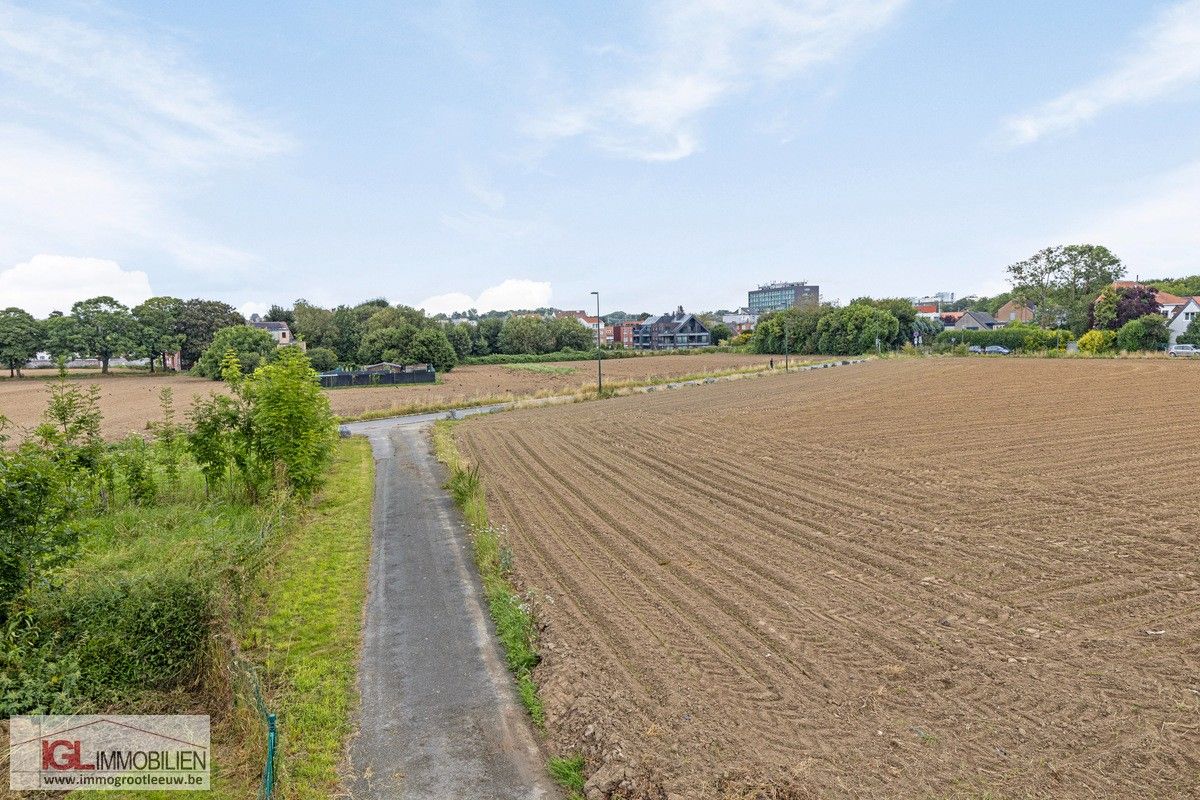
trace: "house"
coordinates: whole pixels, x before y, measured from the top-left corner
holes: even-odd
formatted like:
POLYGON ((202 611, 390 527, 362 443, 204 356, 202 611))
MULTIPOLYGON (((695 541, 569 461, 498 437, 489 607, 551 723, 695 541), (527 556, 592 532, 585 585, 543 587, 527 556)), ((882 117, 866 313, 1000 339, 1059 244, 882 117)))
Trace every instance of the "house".
POLYGON ((612 333, 612 337, 611 341, 614 347, 629 349, 634 347, 634 331, 643 324, 641 320, 626 320, 609 326, 612 333))
POLYGON ((954 311, 952 312, 943 312, 937 316, 946 328, 953 328, 966 312, 962 311, 954 311))
POLYGON ((735 336, 745 332, 752 332, 756 326, 759 315, 740 311, 737 313, 731 313, 722 315, 722 322, 727 325, 735 336))
POLYGON ((1185 333, 1190 324, 1200 315, 1200 296, 1181 298, 1185 301, 1176 305, 1168 319, 1168 327, 1170 335, 1169 344, 1175 344, 1179 335, 1185 333))
POLYGON ((265 321, 257 314, 253 314, 249 320, 248 325, 265 331, 271 334, 279 347, 294 345, 300 346, 301 350, 307 350, 304 341, 296 341, 287 322, 265 321))
POLYGON ((712 346, 711 335, 707 328, 695 315, 686 313, 680 305, 674 313, 649 318, 635 329, 633 337, 633 347, 641 350, 686 349, 712 346))
POLYGON ((1016 322, 1028 323, 1033 321, 1035 314, 1035 308, 1029 305, 1011 300, 1000 307, 996 313, 995 318, 1001 326, 1016 322))
POLYGON ((986 312, 976 311, 964 311, 961 315, 951 327, 958 330, 989 330, 998 327, 1002 327, 994 317, 986 312))

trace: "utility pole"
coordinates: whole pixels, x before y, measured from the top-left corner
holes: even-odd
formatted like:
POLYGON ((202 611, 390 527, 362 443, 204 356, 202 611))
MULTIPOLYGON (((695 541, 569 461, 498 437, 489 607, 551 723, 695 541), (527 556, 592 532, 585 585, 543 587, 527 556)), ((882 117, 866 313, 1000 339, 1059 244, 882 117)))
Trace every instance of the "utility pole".
POLYGON ((596 296, 596 307, 597 311, 596 315, 597 321, 596 325, 597 339, 597 367, 598 395, 602 395, 602 353, 601 349, 602 339, 602 330, 603 322, 600 316, 600 297, 598 291, 593 291, 589 293, 596 296))

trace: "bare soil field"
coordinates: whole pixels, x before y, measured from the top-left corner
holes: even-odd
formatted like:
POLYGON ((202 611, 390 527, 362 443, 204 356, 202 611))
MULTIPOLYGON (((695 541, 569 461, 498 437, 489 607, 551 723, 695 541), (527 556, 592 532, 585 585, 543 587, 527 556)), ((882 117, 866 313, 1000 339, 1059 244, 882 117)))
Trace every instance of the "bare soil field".
POLYGON ((585 754, 594 792, 618 798, 1175 798, 1200 796, 1200 520, 1196 507, 1195 415, 1200 394, 1200 364, 1155 361, 950 359, 897 360, 472 418, 455 429, 463 454, 482 467, 492 522, 504 530, 513 551, 515 578, 529 593, 544 633, 537 671, 553 749, 585 754))
MULTIPOLYGON (((555 372, 540 372, 522 367, 543 365, 512 365, 461 366, 441 376, 441 383, 350 388, 329 391, 333 412, 343 417, 422 404, 462 404, 485 398, 521 397, 540 393, 567 392, 595 384, 595 362, 556 362, 547 366, 562 368, 555 372)), ((104 377, 93 373, 79 379, 81 383, 93 383, 101 387, 104 436, 115 439, 145 429, 147 421, 159 418, 158 391, 165 385, 173 387, 176 410, 181 415, 190 407, 193 398, 224 389, 222 383, 181 375, 116 374, 104 377)), ((769 356, 717 353, 690 355, 674 355, 605 360, 603 365, 606 381, 646 380, 767 365, 769 356)), ((37 378, 0 379, 0 412, 21 428, 38 424, 46 406, 48 377, 36 372, 37 378)))

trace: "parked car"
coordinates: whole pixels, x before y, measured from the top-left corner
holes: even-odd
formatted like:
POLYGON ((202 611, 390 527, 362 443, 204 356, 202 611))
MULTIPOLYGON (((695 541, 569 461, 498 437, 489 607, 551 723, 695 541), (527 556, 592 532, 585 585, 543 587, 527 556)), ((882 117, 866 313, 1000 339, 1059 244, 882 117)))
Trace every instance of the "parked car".
POLYGON ((975 354, 984 354, 984 348, 977 345, 973 345, 968 348, 968 352, 975 354))
POLYGON ((1168 355, 1174 357, 1200 357, 1200 348, 1191 344, 1173 344, 1168 350, 1168 355))
POLYGON ((992 345, 986 347, 984 351, 986 354, 1001 355, 1006 355, 1011 353, 1010 349, 999 345, 992 345))

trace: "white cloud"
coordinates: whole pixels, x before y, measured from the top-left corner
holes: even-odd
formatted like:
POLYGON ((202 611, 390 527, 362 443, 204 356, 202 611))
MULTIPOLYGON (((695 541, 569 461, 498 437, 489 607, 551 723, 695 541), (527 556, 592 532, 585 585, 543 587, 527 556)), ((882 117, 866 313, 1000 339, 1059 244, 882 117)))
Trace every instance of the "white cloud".
POLYGON ((141 271, 124 271, 116 261, 42 254, 0 272, 0 307, 17 306, 38 317, 44 317, 54 310, 69 312, 71 305, 77 301, 103 295, 111 296, 129 306, 139 304, 153 295, 146 273, 141 271))
POLYGON ((1006 133, 1013 144, 1027 144, 1053 133, 1072 130, 1114 107, 1148 102, 1162 97, 1200 80, 1200 0, 1186 0, 1163 10, 1149 26, 1139 33, 1137 47, 1112 71, 1030 111, 1008 119, 1005 124, 1006 133))
POLYGON ((1106 245, 1126 263, 1131 273, 1146 278, 1200 273, 1200 224, 1200 161, 1196 161, 1157 179, 1133 194, 1133 199, 1117 205, 1072 226, 1059 239, 1063 241, 1091 241, 1106 245))
POLYGON ((632 73, 607 81, 609 87, 581 102, 565 104, 532 123, 529 132, 546 140, 580 136, 610 154, 648 161, 669 161, 686 157, 701 148, 697 121, 704 111, 755 85, 789 79, 845 54, 856 43, 885 25, 907 0, 669 0, 661 4, 653 18, 656 46, 651 54, 626 60, 632 73))
POLYGON ((160 31, 131 29, 127 17, 104 17, 99 6, 78 7, 91 23, 0 2, 0 107, 5 110, 0 132, 0 217, 6 220, 0 235, 0 258, 37 250, 111 251, 118 248, 148 249, 167 255, 182 265, 224 267, 250 260, 235 248, 208 239, 180 208, 176 198, 207 170, 279 152, 291 146, 290 140, 240 110, 160 31))
POLYGON ((487 288, 476 299, 464 293, 451 293, 434 296, 422 301, 418 306, 430 314, 444 313, 448 314, 473 308, 481 312, 500 310, 531 309, 550 306, 553 294, 550 282, 542 282, 523 279, 507 279, 499 285, 487 288))

